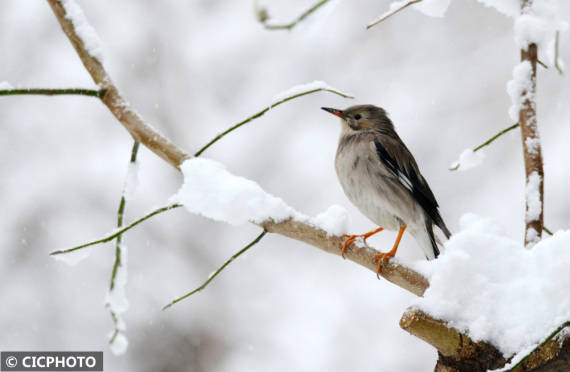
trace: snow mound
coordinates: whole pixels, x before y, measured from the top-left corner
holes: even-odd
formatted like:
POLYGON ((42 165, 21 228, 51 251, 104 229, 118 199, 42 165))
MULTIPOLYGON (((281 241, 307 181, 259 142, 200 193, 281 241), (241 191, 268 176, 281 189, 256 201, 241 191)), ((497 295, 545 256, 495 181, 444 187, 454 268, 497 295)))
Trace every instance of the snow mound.
POLYGON ((521 242, 510 239, 503 234, 495 221, 468 214, 461 218, 461 231, 455 234, 445 244, 445 252, 436 260, 418 263, 418 268, 430 279, 430 285, 423 297, 416 300, 414 306, 436 318, 446 320, 448 324, 469 335, 472 339, 487 341, 496 346, 506 357, 538 345, 548 335, 570 318, 570 276, 567 271, 570 260, 570 231, 560 231, 536 244, 532 250, 525 249, 521 242))

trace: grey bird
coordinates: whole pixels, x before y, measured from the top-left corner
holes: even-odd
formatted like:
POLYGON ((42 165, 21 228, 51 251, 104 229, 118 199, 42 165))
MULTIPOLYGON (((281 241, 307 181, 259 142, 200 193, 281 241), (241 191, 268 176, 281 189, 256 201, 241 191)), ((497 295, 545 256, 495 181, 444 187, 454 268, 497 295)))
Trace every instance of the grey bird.
POLYGON ((438 210, 438 204, 427 182, 420 172, 416 161, 396 132, 393 124, 384 109, 371 105, 358 105, 342 110, 324 107, 322 109, 341 118, 342 128, 335 160, 336 173, 346 195, 355 206, 373 222, 380 227, 365 234, 355 235, 344 235, 346 239, 342 249, 343 257, 350 244, 360 237, 364 239, 385 229, 398 231, 398 236, 391 251, 374 256, 378 261, 378 274, 380 274, 383 262, 395 255, 402 236, 406 228, 423 250, 427 260, 436 258, 440 253, 434 233, 433 226, 439 227, 448 239, 451 235, 438 210))

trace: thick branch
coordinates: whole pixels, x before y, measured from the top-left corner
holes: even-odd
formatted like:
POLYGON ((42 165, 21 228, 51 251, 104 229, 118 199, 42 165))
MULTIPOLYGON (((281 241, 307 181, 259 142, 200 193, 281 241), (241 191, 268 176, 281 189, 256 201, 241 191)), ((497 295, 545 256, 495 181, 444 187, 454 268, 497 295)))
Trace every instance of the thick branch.
MULTIPOLYGON (((526 178, 527 186, 533 174, 538 175, 538 195, 540 206, 540 211, 538 216, 529 216, 528 211, 534 207, 530 205, 535 201, 529 200, 529 194, 533 194, 527 191, 526 204, 526 209, 527 213, 525 235, 525 245, 530 245, 535 243, 541 238, 543 227, 543 184, 544 174, 540 140, 538 132, 536 113, 536 88, 537 52, 537 45, 532 43, 521 50, 521 62, 529 62, 531 66, 531 73, 528 90, 522 92, 523 101, 519 113, 519 123, 521 130, 524 158, 526 178)), ((532 5, 532 0, 523 0, 521 3, 521 13, 524 14, 532 5)))
MULTIPOLYGON (((260 224, 266 231, 279 234, 296 240, 304 242, 332 254, 341 255, 341 251, 344 238, 337 236, 328 236, 325 231, 304 223, 292 220, 288 220, 278 223, 267 221, 260 224)), ((385 279, 421 297, 430 284, 426 278, 411 269, 392 261, 386 261, 383 265, 381 275, 385 279)), ((359 247, 354 244, 348 247, 345 257, 350 260, 375 272, 377 268, 377 261, 372 257, 380 252, 370 247, 359 247)))
POLYGON ((435 371, 485 371, 489 369, 494 369, 505 365, 506 361, 498 350, 491 345, 483 342, 475 342, 467 336, 448 326, 441 320, 435 319, 419 310, 413 309, 409 309, 401 318, 400 325, 403 329, 433 346, 437 349, 440 357, 435 371))
MULTIPOLYGON (((166 161, 178 169, 183 161, 190 156, 160 134, 143 120, 126 102, 112 83, 110 78, 100 61, 87 51, 83 42, 78 36, 73 24, 66 16, 65 10, 60 0, 47 0, 52 8, 63 30, 70 40, 84 65, 91 75, 94 81, 106 90, 103 101, 114 115, 136 140, 157 154, 166 161)), ((328 237, 326 232, 305 223, 290 220, 280 223, 275 223, 268 221, 260 224, 267 232, 277 233, 304 242, 331 253, 340 255, 342 244, 342 237, 328 237)), ((382 276, 393 283, 417 295, 421 296, 430 284, 421 274, 396 263, 388 262, 383 267, 382 276)), ((346 258, 376 272, 376 264, 372 257, 379 252, 369 248, 353 248, 348 249, 346 258)), ((51 254, 57 254, 65 252, 55 252, 51 254)))

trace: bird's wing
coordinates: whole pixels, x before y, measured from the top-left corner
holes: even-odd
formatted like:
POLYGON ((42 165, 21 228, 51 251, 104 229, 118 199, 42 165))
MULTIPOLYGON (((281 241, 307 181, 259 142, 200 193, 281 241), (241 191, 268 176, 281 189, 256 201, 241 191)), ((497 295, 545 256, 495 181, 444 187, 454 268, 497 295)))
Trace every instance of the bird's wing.
POLYGON ((436 199, 427 182, 421 174, 415 160, 410 152, 403 143, 389 136, 382 135, 374 138, 374 143, 378 157, 387 169, 421 206, 429 217, 448 235, 449 231, 445 225, 439 213, 436 199))

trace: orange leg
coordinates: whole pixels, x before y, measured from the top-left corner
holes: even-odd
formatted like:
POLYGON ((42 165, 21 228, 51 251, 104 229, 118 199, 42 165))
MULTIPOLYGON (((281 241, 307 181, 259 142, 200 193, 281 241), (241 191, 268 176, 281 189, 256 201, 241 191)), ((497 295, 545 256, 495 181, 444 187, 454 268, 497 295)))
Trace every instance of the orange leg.
POLYGON ((397 251, 400 242, 407 225, 402 225, 404 226, 401 226, 392 250, 386 253, 382 253, 378 254, 373 257, 376 260, 378 260, 377 273, 378 277, 379 277, 382 269, 382 265, 384 261, 388 260, 389 258, 394 257, 397 251))
POLYGON ((361 237, 366 243, 366 239, 371 236, 383 230, 382 226, 372 231, 368 232, 364 234, 357 235, 353 235, 343 234, 342 237, 347 238, 344 242, 342 249, 342 256, 344 259, 344 257, 349 245, 351 245, 357 238, 361 237))

